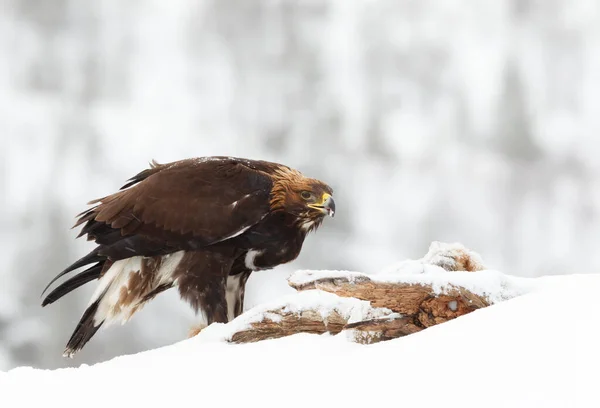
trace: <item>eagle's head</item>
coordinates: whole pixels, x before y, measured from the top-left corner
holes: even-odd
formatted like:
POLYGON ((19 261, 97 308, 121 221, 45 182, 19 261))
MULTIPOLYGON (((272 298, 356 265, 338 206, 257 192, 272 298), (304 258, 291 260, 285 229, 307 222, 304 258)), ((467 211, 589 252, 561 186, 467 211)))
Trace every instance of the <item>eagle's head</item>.
POLYGON ((297 225, 307 232, 313 230, 319 226, 327 215, 334 217, 336 208, 333 196, 333 191, 331 187, 319 180, 303 176, 301 173, 291 169, 286 169, 282 171, 274 178, 274 183, 271 196, 271 208, 275 211, 282 211, 295 216, 297 225))

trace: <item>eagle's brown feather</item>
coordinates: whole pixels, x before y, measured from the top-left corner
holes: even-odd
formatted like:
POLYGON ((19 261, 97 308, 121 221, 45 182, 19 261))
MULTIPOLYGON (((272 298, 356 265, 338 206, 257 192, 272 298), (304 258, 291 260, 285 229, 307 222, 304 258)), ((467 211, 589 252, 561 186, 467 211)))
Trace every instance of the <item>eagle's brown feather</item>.
POLYGON ((256 170, 238 163, 220 163, 212 166, 210 162, 198 162, 189 160, 155 167, 156 171, 131 187, 99 200, 97 206, 92 210, 93 218, 85 214, 85 222, 104 223, 115 229, 120 229, 123 235, 130 235, 139 231, 142 235, 164 238, 200 239, 206 245, 213 243, 233 234, 243 228, 257 223, 268 210, 267 201, 272 183, 270 179, 256 170), (248 183, 249 179, 261 180, 257 183, 248 183), (230 206, 237 202, 235 207, 230 206))
POLYGON ((130 178, 120 191, 89 203, 93 207, 79 214, 74 227, 81 227, 81 234, 98 245, 92 252, 60 273, 48 286, 61 276, 83 266, 95 263, 91 268, 67 280, 44 299, 43 305, 50 304, 88 281, 99 278, 99 284, 86 311, 68 343, 65 353, 70 356, 81 349, 103 323, 127 320, 157 294, 174 286, 178 287, 181 297, 205 317, 206 323, 225 322, 241 313, 246 282, 252 271, 270 268, 297 258, 306 234, 319 226, 323 219, 325 198, 332 194, 331 188, 318 180, 305 177, 298 171, 277 163, 226 157, 210 157, 163 164, 153 162, 149 168, 130 178), (311 191, 312 208, 302 195, 304 190, 311 191))

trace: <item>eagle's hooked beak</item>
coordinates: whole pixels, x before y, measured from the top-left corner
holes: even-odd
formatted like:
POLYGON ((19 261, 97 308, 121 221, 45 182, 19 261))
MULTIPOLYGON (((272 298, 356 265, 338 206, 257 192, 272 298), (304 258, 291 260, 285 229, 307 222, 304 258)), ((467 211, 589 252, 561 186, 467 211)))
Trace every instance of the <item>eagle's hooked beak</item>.
POLYGON ((331 217, 334 217, 336 208, 335 206, 335 202, 333 198, 330 194, 325 193, 322 197, 322 199, 321 203, 313 204, 309 206, 316 209, 317 209, 325 213, 331 217))
POLYGON ((333 198, 333 197, 328 194, 325 194, 324 198, 323 207, 327 212, 330 217, 334 217, 336 208, 335 206, 335 202, 333 198))

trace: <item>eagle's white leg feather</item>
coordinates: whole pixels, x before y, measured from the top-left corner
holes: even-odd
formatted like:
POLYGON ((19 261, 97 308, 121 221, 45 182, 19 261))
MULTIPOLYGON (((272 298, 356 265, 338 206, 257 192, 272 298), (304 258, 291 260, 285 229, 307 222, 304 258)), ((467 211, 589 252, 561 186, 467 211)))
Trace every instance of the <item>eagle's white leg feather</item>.
POLYGON ((235 308, 237 303, 241 302, 241 283, 243 275, 241 274, 232 276, 228 276, 227 280, 226 293, 226 297, 228 313, 228 320, 230 321, 235 318, 235 308))
POLYGON ((130 287, 132 275, 141 272, 143 257, 138 256, 116 261, 99 280, 99 284, 90 301, 89 305, 99 300, 98 308, 94 316, 94 325, 98 325, 103 322, 108 325, 119 321, 123 324, 128 321, 135 311, 139 310, 143 305, 141 302, 144 296, 163 284, 174 283, 173 274, 184 255, 183 250, 162 257, 162 261, 158 270, 146 272, 155 274, 151 286, 134 301, 122 305, 121 300, 124 288, 128 293, 135 288, 130 287))

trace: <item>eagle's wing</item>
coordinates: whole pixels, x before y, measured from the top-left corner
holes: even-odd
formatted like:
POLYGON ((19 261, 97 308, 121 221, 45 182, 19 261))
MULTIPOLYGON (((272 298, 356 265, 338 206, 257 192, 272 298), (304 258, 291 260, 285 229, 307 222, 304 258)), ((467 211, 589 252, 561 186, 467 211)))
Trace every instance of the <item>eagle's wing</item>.
POLYGON ((151 174, 146 177, 140 176, 142 180, 126 189, 97 201, 98 205, 82 214, 76 225, 86 223, 82 230, 82 234, 88 234, 88 238, 94 239, 101 238, 103 230, 109 234, 114 230, 120 230, 122 236, 138 234, 148 237, 170 241, 193 240, 196 245, 209 245, 235 236, 260 221, 269 212, 269 197, 273 181, 267 174, 254 167, 248 166, 245 161, 229 158, 220 158, 207 160, 187 160, 165 165, 155 165, 151 174))

